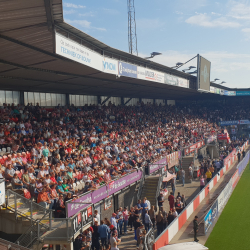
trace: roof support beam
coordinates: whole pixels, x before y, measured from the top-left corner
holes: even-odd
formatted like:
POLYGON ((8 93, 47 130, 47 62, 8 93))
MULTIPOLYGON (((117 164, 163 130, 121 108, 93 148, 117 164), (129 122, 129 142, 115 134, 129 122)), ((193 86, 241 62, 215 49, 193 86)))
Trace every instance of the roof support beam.
POLYGON ((125 105, 133 99, 131 98, 128 99, 130 100, 128 100, 123 104, 125 105))
POLYGON ((101 104, 102 105, 106 103, 111 97, 112 96, 108 96, 101 104))
POLYGON ((51 0, 44 0, 44 2, 46 13, 47 19, 48 29, 49 31, 53 31, 54 29, 54 21, 52 11, 52 5, 51 0))

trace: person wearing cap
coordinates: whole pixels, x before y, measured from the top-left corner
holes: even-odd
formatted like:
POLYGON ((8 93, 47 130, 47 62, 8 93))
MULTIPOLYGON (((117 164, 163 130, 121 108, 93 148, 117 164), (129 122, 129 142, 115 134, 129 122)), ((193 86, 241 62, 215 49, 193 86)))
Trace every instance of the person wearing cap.
POLYGON ((195 216, 194 220, 193 221, 194 238, 195 243, 196 242, 200 241, 197 239, 198 227, 198 216, 195 216))

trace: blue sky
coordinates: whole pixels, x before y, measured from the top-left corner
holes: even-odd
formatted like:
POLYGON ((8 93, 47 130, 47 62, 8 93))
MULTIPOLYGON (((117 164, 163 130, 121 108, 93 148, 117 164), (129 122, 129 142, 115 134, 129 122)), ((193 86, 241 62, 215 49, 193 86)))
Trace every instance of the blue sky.
MULTIPOLYGON (((134 0, 136 13, 137 35, 139 56, 144 57, 148 56, 152 51, 162 52, 161 56, 156 57, 152 60, 170 67, 174 66, 176 62, 184 62, 190 59, 199 53, 207 59, 211 61, 211 79, 218 78, 222 81, 226 82, 225 86, 239 88, 250 88, 250 1, 245 0, 241 1, 225 0, 221 1, 203 0, 134 0)), ((128 27, 127 0, 63 0, 64 16, 64 20, 68 23, 112 47, 128 52, 128 27)), ((187 65, 197 66, 195 61, 194 61, 187 65)))

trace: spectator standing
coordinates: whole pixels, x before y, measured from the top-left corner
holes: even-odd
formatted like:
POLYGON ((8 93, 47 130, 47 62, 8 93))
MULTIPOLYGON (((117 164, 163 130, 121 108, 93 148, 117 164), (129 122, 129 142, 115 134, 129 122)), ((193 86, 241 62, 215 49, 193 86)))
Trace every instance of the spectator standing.
POLYGON ((162 206, 163 208, 164 199, 163 195, 161 192, 157 199, 158 201, 159 211, 162 206))
POLYGON ((240 150, 237 154, 238 160, 239 163, 241 159, 241 155, 240 150))
POLYGON ((136 229, 137 243, 137 247, 139 247, 140 241, 140 239, 142 235, 143 224, 140 223, 139 227, 136 229))
POLYGON ((172 213, 172 211, 169 211, 168 218, 167 216, 168 225, 170 225, 175 218, 175 217, 172 213))
POLYGON ((129 215, 128 214, 127 207, 124 207, 124 209, 122 213, 123 213, 124 227, 124 234, 127 234, 128 221, 129 215))
POLYGON ((101 219, 100 225, 98 229, 98 232, 100 236, 102 248, 106 247, 106 246, 108 243, 108 235, 110 230, 108 226, 105 224, 104 223, 103 219, 102 221, 101 219))
POLYGON ((141 202, 142 212, 142 220, 144 224, 145 222, 145 214, 147 210, 148 212, 148 203, 147 205, 146 201, 144 197, 142 204, 141 202))
POLYGON ((209 183, 209 182, 212 178, 212 174, 208 168, 206 174, 207 183, 209 183))
POLYGON ((155 217, 156 219, 155 211, 155 207, 152 205, 151 209, 149 211, 149 215, 152 222, 153 228, 155 228, 155 217))
POLYGON ((204 175, 201 175, 200 182, 200 190, 202 190, 205 186, 205 180, 203 176, 204 175))
POLYGON ((172 210, 174 206, 174 200, 175 200, 174 196, 172 192, 170 192, 170 194, 168 198, 169 203, 170 207, 170 210, 172 210))
POLYGON ((115 213, 113 213, 111 219, 110 218, 111 225, 113 225, 117 230, 117 222, 116 218, 117 214, 115 213))
POLYGON ((194 220, 193 221, 194 238, 194 241, 196 242, 200 241, 197 239, 198 227, 198 220, 197 222, 198 218, 196 215, 194 220))
POLYGON ((173 195, 175 194, 175 192, 176 180, 177 179, 173 178, 171 183, 173 195))
POLYGON ((182 167, 181 170, 181 175, 183 187, 185 184, 185 171, 182 167))
POLYGON ((162 232, 163 230, 163 216, 161 211, 159 211, 156 217, 157 234, 158 237, 162 232))
POLYGON ((215 175, 215 173, 213 165, 211 165, 209 169, 212 174, 212 179, 215 175))
POLYGON ((146 202, 148 206, 148 210, 152 209, 151 208, 151 204, 149 200, 147 200, 147 197, 144 197, 145 201, 146 202))
POLYGON ((190 163, 189 170, 189 179, 191 179, 192 181, 193 177, 193 168, 191 164, 190 163))
POLYGON ((181 198, 181 201, 183 205, 183 207, 184 209, 187 205, 184 193, 181 198))
POLYGON ((147 210, 146 209, 145 213, 144 217, 145 215, 144 220, 145 229, 148 233, 148 229, 149 231, 151 224, 152 226, 152 222, 149 215, 147 210))
POLYGON ((97 219, 94 223, 93 227, 92 225, 93 230, 92 235, 92 247, 91 245, 92 250, 98 250, 100 249, 100 245, 99 238, 100 237, 99 232, 99 227, 97 219))
POLYGON ((100 225, 100 221, 101 223, 100 218, 100 213, 99 215, 98 210, 95 210, 94 213, 94 218, 96 218, 98 222, 98 225, 100 225))

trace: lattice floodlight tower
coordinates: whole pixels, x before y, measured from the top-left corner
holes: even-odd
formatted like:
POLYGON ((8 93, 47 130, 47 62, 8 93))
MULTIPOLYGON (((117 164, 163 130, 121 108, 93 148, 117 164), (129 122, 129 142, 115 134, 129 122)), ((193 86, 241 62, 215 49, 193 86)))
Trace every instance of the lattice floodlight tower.
POLYGON ((135 13, 134 0, 127 0, 128 12, 128 35, 129 53, 135 55, 137 55, 138 57, 137 42, 136 28, 135 13))

